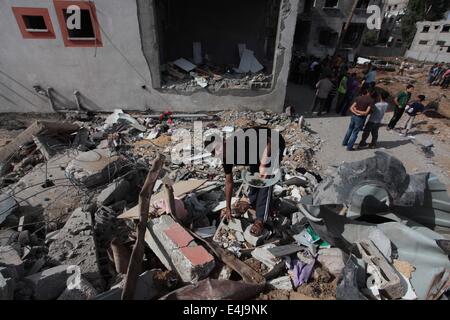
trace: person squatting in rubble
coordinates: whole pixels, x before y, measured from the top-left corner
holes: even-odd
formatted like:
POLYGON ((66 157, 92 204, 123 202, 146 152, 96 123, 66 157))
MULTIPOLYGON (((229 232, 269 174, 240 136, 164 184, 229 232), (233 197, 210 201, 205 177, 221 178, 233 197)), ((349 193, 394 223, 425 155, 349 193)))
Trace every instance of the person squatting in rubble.
MULTIPOLYGON (((273 177, 273 173, 278 170, 282 159, 285 147, 285 141, 279 131, 268 128, 255 126, 248 126, 250 127, 236 130, 229 136, 223 138, 223 145, 214 141, 209 141, 205 144, 214 156, 222 160, 225 174, 225 185, 226 207, 222 213, 221 217, 230 220, 232 212, 231 206, 233 189, 233 166, 243 166, 248 167, 251 174, 259 173, 261 178, 269 179, 273 177)), ((256 219, 251 229, 251 233, 255 236, 260 236, 264 231, 266 222, 269 216, 273 211, 272 194, 273 190, 273 186, 262 188, 257 188, 249 186, 249 203, 247 203, 247 208, 242 208, 242 203, 239 204, 242 212, 251 209, 256 211, 256 219)))

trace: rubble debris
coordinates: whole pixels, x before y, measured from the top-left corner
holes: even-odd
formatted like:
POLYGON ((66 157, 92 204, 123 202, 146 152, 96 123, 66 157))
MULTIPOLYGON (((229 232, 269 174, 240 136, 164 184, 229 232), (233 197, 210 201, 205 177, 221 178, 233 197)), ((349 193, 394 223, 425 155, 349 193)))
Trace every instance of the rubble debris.
POLYGON ((66 288, 57 299, 58 300, 90 300, 94 298, 97 294, 97 290, 86 280, 82 277, 81 277, 80 281, 77 286, 74 286, 74 288, 66 288))
POLYGON ((407 292, 407 287, 402 283, 400 274, 396 270, 386 259, 371 241, 363 241, 357 244, 360 253, 363 259, 367 264, 367 273, 372 274, 367 281, 369 282, 373 282, 369 289, 374 290, 392 299, 398 299, 404 296, 407 292))
POLYGON ((67 286, 67 281, 69 277, 73 276, 75 270, 77 266, 72 265, 60 265, 26 277, 24 279, 33 292, 33 296, 35 300, 50 300, 58 298, 67 286))
POLYGON ((0 149, 0 162, 3 166, 4 162, 8 160, 14 154, 23 146, 30 142, 33 142, 33 137, 39 134, 56 134, 60 135, 73 133, 80 127, 75 124, 68 123, 41 121, 36 121, 24 131, 18 135, 15 139, 5 146, 0 149))
POLYGON ((96 149, 90 151, 81 153, 67 165, 66 174, 74 181, 78 184, 90 188, 98 186, 106 183, 113 179, 120 171, 124 164, 124 160, 120 156, 111 154, 111 151, 106 149, 96 149))
POLYGON ((107 206, 112 204, 126 199, 130 190, 130 184, 127 180, 123 179, 119 179, 114 181, 101 191, 97 198, 97 206, 103 206, 101 205, 107 206))
MULTIPOLYGON (((133 300, 151 300, 155 298, 159 293, 154 280, 155 274, 157 270, 149 270, 139 275, 138 280, 136 283, 136 288, 134 293, 133 300)), ((91 300, 120 300, 123 293, 124 281, 121 281, 109 290, 99 294, 91 300)))
MULTIPOLYGON (((158 245, 159 253, 167 255, 174 265, 165 265, 168 270, 176 270, 184 282, 189 282, 195 279, 203 279, 211 272, 215 265, 214 258, 201 246, 195 243, 191 235, 184 230, 184 228, 177 223, 169 216, 165 215, 153 220, 149 224, 149 237, 145 238, 151 249, 158 245)), ((160 258, 162 262, 167 259, 160 258)))
POLYGON ((103 288, 103 283, 98 264, 96 246, 95 242, 91 214, 85 211, 81 208, 77 208, 72 214, 64 226, 59 232, 55 241, 50 244, 48 256, 61 263, 67 265, 77 265, 80 269, 80 274, 96 287, 103 288))
POLYGON ((11 195, 4 193, 0 193, 0 224, 3 223, 8 216, 18 207, 16 200, 11 195))
POLYGON ((250 284, 242 282, 227 280, 205 279, 194 285, 188 285, 168 294, 159 300, 247 300, 253 298, 257 295, 264 289, 264 285, 258 284, 250 284))
POLYGON ((5 246, 0 246, 0 267, 6 267, 10 273, 14 275, 14 278, 21 278, 24 274, 24 267, 23 262, 18 252, 12 246, 9 245, 5 246))
POLYGON ((282 276, 284 277, 277 278, 270 281, 266 284, 272 289, 276 289, 280 290, 293 291, 293 287, 290 276, 282 276))
POLYGON ((335 278, 339 279, 342 277, 345 266, 345 262, 348 258, 344 252, 338 248, 330 248, 328 249, 323 249, 318 251, 317 261, 332 274, 335 278))
POLYGON ((260 236, 254 236, 250 231, 252 227, 250 224, 245 230, 244 232, 244 236, 245 240, 253 246, 255 247, 261 245, 264 241, 270 234, 270 231, 266 229, 264 230, 260 236))
POLYGON ((0 271, 0 300, 13 300, 14 294, 14 281, 13 279, 5 278, 0 271))

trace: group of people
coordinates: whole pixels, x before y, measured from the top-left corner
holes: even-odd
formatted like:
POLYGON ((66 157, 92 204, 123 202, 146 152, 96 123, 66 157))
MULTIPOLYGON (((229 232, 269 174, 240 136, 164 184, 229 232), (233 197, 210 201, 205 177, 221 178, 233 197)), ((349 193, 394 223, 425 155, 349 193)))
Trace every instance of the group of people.
MULTIPOLYGON (((350 108, 350 111, 352 115, 350 123, 342 144, 346 147, 348 151, 355 151, 354 147, 360 132, 364 131, 360 142, 357 148, 362 148, 366 147, 369 136, 372 136, 372 140, 368 147, 376 148, 378 140, 378 134, 384 117, 389 105, 388 101, 389 95, 385 90, 380 93, 374 88, 362 88, 360 96, 356 98, 350 108)), ((394 114, 389 123, 387 129, 389 131, 395 129, 401 118, 406 114, 406 118, 404 123, 400 128, 400 134, 405 137, 412 128, 415 118, 419 114, 425 111, 424 101, 427 98, 423 95, 418 95, 416 100, 411 101, 412 93, 414 90, 414 85, 408 85, 405 90, 399 93, 394 100, 394 114)))
POLYGON ((430 68, 428 76, 428 83, 431 87, 431 85, 440 86, 445 89, 449 87, 450 83, 450 66, 443 63, 437 64, 439 63, 436 63, 430 68))
MULTIPOLYGON (((366 67, 363 78, 360 80, 355 72, 349 72, 349 64, 341 61, 339 68, 335 67, 331 69, 327 63, 334 60, 328 60, 321 63, 326 66, 321 68, 322 72, 319 80, 315 84, 316 93, 311 110, 312 113, 317 112, 318 117, 325 113, 329 113, 333 108, 333 104, 336 100, 335 107, 336 114, 346 115, 353 101, 362 90, 370 89, 375 87, 377 74, 377 68, 370 63, 366 67)), ((332 61, 331 65, 336 65, 332 61)))

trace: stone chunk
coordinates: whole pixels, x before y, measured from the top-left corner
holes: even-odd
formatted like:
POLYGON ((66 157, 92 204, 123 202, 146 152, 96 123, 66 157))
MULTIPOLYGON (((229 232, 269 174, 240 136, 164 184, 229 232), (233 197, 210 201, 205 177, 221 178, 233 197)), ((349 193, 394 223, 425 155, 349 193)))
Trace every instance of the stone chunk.
POLYGON ((127 180, 121 179, 123 180, 116 181, 112 183, 101 192, 97 198, 97 203, 99 206, 103 205, 107 206, 120 201, 124 200, 128 196, 128 192, 130 188, 130 184, 127 180))
POLYGON ((331 248, 319 250, 317 260, 320 264, 328 270, 330 274, 339 279, 343 275, 343 271, 345 267, 346 254, 342 250, 338 248, 331 248))
POLYGON ((80 267, 81 271, 81 275, 96 287, 101 285, 100 271, 98 266, 97 255, 92 226, 92 220, 90 212, 84 212, 80 207, 74 211, 65 225, 59 232, 56 239, 50 244, 48 255, 55 260, 68 265, 76 265, 80 267))
POLYGON ((24 273, 24 269, 23 262, 18 253, 13 247, 8 245, 9 246, 4 246, 0 247, 0 267, 6 267, 9 271, 14 273, 16 277, 22 277, 24 273))
POLYGON ((67 281, 69 277, 74 275, 74 273, 71 269, 71 267, 76 268, 76 266, 60 265, 29 276, 24 278, 26 282, 30 287, 33 291, 33 295, 34 299, 39 300, 52 300, 57 298, 64 290, 67 286, 67 281))

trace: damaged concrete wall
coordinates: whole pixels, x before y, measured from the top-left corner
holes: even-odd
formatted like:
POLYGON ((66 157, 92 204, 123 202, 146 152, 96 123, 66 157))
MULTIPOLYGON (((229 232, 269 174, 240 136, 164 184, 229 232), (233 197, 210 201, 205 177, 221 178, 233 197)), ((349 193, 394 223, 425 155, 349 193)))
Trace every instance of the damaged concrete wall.
POLYGON ((102 35, 103 46, 97 48, 65 47, 63 41, 53 2, 44 2, 37 0, 0 0, 0 27, 3 31, 0 35, 2 46, 0 52, 0 112, 53 112, 47 98, 37 93, 33 87, 54 88, 57 109, 68 108, 76 109, 75 91, 79 91, 82 105, 91 111, 110 111, 116 108, 128 110, 167 110, 186 112, 219 110, 233 108, 258 110, 269 109, 280 112, 283 108, 294 31, 299 0, 282 0, 275 56, 273 85, 271 91, 252 91, 230 94, 231 93, 214 94, 204 91, 184 95, 164 93, 152 88, 159 80, 152 63, 157 55, 150 50, 157 50, 155 34, 149 35, 152 25, 147 14, 142 17, 142 13, 151 12, 152 1, 134 0, 97 0, 95 4, 102 35), (12 6, 25 7, 48 8, 56 39, 23 39, 11 8, 12 6))
POLYGON ((406 57, 422 61, 435 62, 441 62, 450 63, 450 50, 448 46, 450 43, 450 32, 442 31, 445 26, 450 26, 450 21, 447 20, 432 22, 429 21, 417 22, 417 32, 409 50, 406 53, 406 57), (429 27, 429 32, 423 32, 425 26, 429 27))
MULTIPOLYGON (((299 17, 300 21, 310 25, 308 39, 306 48, 302 48, 305 52, 305 53, 319 57, 324 57, 327 55, 333 55, 338 38, 347 20, 352 8, 353 1, 338 1, 336 7, 326 7, 326 0, 315 0, 310 11, 302 13, 299 17), (328 30, 336 33, 336 40, 328 45, 324 45, 320 43, 320 30, 328 30)), ((359 8, 355 10, 355 14, 352 20, 352 24, 366 24, 368 15, 365 8, 359 8)), ((378 0, 371 0, 368 5, 380 5, 382 1, 378 0)), ((352 45, 355 48, 359 46, 359 42, 352 45)))

